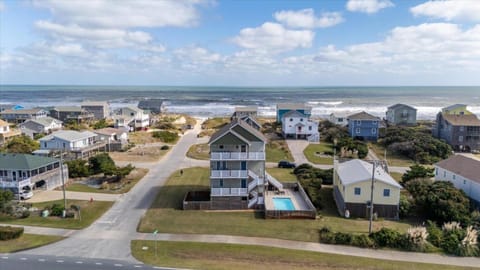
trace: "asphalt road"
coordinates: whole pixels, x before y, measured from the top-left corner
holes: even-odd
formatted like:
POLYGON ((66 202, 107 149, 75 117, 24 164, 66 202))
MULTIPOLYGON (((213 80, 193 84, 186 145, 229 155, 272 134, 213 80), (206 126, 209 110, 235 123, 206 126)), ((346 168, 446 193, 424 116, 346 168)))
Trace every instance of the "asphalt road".
POLYGON ((196 135, 199 131, 200 124, 196 124, 195 129, 187 132, 182 136, 177 144, 161 160, 151 167, 147 174, 130 192, 119 197, 111 209, 89 227, 83 230, 74 233, 68 238, 62 241, 35 249, 22 252, 22 254, 67 256, 67 257, 109 259, 123 260, 132 263, 137 263, 137 260, 131 255, 130 246, 130 241, 135 238, 138 223, 154 200, 160 188, 172 173, 185 163, 185 155, 191 145, 197 142, 196 135))
POLYGON ((153 267, 148 265, 127 263, 123 261, 99 259, 83 259, 67 257, 45 256, 40 256, 16 254, 8 254, 0 257, 0 270, 66 270, 64 269, 72 270, 111 270, 134 269, 138 270, 147 269, 172 269, 170 268, 153 267))

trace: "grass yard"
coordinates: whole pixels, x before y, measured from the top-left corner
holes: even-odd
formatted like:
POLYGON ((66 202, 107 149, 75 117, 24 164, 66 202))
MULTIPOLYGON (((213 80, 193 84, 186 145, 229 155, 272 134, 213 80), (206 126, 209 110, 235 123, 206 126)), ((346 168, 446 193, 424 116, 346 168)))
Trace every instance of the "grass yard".
POLYGON ((222 127, 230 122, 230 118, 226 117, 213 117, 215 118, 210 118, 206 120, 202 123, 202 129, 218 129, 222 127))
POLYGON ((309 144, 304 150, 304 154, 305 156, 311 163, 318 164, 333 165, 333 156, 319 156, 317 153, 323 154, 325 152, 333 152, 333 145, 328 143, 320 142, 322 143, 316 144, 309 144))
MULTIPOLYGON (((183 199, 187 191, 196 190, 208 190, 209 184, 209 168, 185 168, 182 177, 179 172, 175 172, 161 189, 158 194, 156 199, 140 222, 138 228, 139 232, 151 232, 157 229, 161 232, 166 233, 219 234, 275 238, 315 242, 319 241, 319 229, 326 225, 336 231, 363 233, 368 233, 368 220, 358 219, 347 220, 338 216, 332 197, 332 189, 326 187, 321 190, 324 194, 324 209, 319 213, 321 217, 315 220, 284 220, 264 219, 262 212, 214 211, 185 211, 181 210, 183 199)), ((379 220, 374 223, 374 228, 378 229, 384 226, 406 231, 409 225, 405 223, 379 220)))
POLYGON ((283 140, 273 140, 269 141, 266 145, 265 152, 266 150, 266 162, 278 162, 281 160, 293 161, 293 157, 290 152, 290 151, 286 142, 282 139, 283 140))
MULTIPOLYGON (((387 156, 386 156, 389 166, 408 167, 414 165, 415 163, 414 161, 406 157, 395 154, 387 150, 387 156)), ((385 154, 385 149, 382 145, 376 144, 371 143, 367 146, 375 153, 379 159, 383 159, 385 154)))
POLYGON ((162 146, 155 145, 151 145, 145 144, 147 145, 138 145, 127 151, 123 152, 110 152, 109 154, 111 158, 115 161, 128 162, 135 162, 140 160, 143 162, 153 162, 157 161, 169 151, 170 151, 171 147, 169 145, 169 149, 165 150, 161 150, 162 146))
POLYGON ((403 269, 416 270, 439 269, 449 270, 474 269, 470 268, 440 265, 383 260, 315 252, 258 246, 228 244, 206 243, 161 241, 157 243, 157 254, 155 254, 155 241, 135 240, 131 242, 132 255, 138 260, 148 264, 165 267, 196 269, 220 269, 241 270, 248 269, 271 270, 285 270, 296 269, 301 270, 312 269, 335 270, 341 269, 348 270, 394 270, 403 269), (142 247, 149 247, 143 251, 142 247))
POLYGON ((158 138, 155 138, 152 136, 152 132, 140 131, 137 131, 129 133, 128 137, 130 143, 133 143, 137 145, 140 144, 144 144, 161 142, 162 141, 158 138))
POLYGON ((395 172, 391 172, 389 173, 397 182, 401 182, 402 180, 402 178, 403 174, 401 173, 395 172))
POLYGON ((281 182, 297 182, 296 174, 295 176, 293 173, 293 169, 283 168, 268 168, 266 169, 269 174, 281 182))
MULTIPOLYGON (((65 219, 57 217, 52 217, 42 218, 39 214, 33 213, 27 218, 23 219, 7 220, 0 220, 0 222, 8 224, 14 224, 31 226, 35 226, 70 229, 82 229, 87 227, 102 215, 112 206, 114 202, 95 201, 93 202, 77 200, 67 200, 67 209, 73 204, 81 207, 81 219, 67 218, 65 219)), ((63 200, 59 200, 55 201, 38 203, 34 203, 33 206, 39 209, 44 209, 44 207, 49 206, 55 203, 63 205, 63 200)))
POLYGON ((34 248, 53 243, 64 239, 64 237, 60 236, 37 235, 33 234, 24 234, 17 239, 10 240, 4 241, 0 241, 0 253, 11 253, 20 251, 34 248))
POLYGON ((209 151, 210 153, 209 145, 205 143, 206 144, 195 144, 190 147, 186 155, 187 155, 187 157, 200 160, 209 160, 210 156, 209 151))
POLYGON ((131 188, 137 184, 148 172, 149 170, 145 168, 136 168, 120 182, 116 183, 111 183, 107 184, 109 189, 102 189, 91 187, 87 185, 80 183, 74 183, 68 184, 66 190, 69 191, 83 192, 96 193, 120 194, 129 192, 131 188))

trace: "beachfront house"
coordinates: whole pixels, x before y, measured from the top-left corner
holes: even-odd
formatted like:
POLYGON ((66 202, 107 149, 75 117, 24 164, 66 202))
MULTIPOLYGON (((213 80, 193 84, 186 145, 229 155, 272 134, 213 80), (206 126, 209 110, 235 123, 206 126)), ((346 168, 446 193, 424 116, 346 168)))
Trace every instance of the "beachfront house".
POLYGON ((396 105, 389 106, 386 113, 386 119, 389 124, 396 125, 416 125, 417 117, 417 109, 411 106, 404 104, 394 104, 396 105))
POLYGON ((277 104, 276 111, 276 121, 281 124, 283 117, 283 115, 288 112, 294 110, 292 111, 297 111, 306 116, 304 117, 310 118, 312 109, 310 106, 306 106, 305 104, 298 103, 280 103, 282 104, 277 104))
POLYGON ((379 125, 380 119, 363 111, 358 113, 348 116, 348 129, 349 133, 352 138, 361 139, 371 141, 377 141, 378 137, 379 125))
POLYGON ((139 108, 145 111, 148 111, 155 114, 159 114, 163 112, 164 110, 163 100, 161 99, 145 99, 139 101, 138 108, 139 108))
POLYGON ((105 119, 105 118, 109 117, 110 112, 109 107, 109 103, 105 101, 86 101, 81 104, 81 109, 83 109, 93 114, 94 119, 97 120, 105 119))
POLYGON ((432 131, 433 136, 444 140, 453 147, 454 151, 463 151, 467 152, 474 151, 480 151, 480 121, 476 115, 466 109, 467 105, 460 104, 456 104, 442 109, 442 111, 437 114, 435 126, 432 131))
POLYGON ((94 119, 94 114, 84 109, 79 106, 58 106, 50 110, 50 116, 51 116, 61 121, 66 123, 69 122, 75 122, 77 123, 86 122, 90 121, 94 119))
POLYGON ((21 132, 17 129, 10 128, 10 127, 9 123, 4 121, 0 119, 0 146, 4 144, 10 139, 15 137, 21 135, 21 132))
POLYGON ((36 108, 38 109, 8 109, 1 112, 0 113, 0 118, 10 123, 17 124, 22 123, 28 120, 33 119, 38 119, 47 116, 47 112, 42 109, 36 108))
MULTIPOLYGON (((373 165, 362 160, 356 159, 341 163, 335 163, 334 188, 334 198, 339 212, 341 216, 350 217, 359 217, 364 218, 369 217, 369 208, 371 197, 371 189, 373 165)), ((374 171, 374 178, 373 209, 377 216, 382 218, 399 219, 399 204, 401 187, 381 166, 377 165, 374 171)))
POLYGON ((240 119, 247 123, 256 129, 259 130, 261 129, 261 124, 256 120, 257 116, 257 112, 258 108, 254 106, 248 106, 243 107, 236 107, 235 110, 230 119, 232 121, 240 119))
POLYGON ((454 155, 447 159, 434 164, 435 170, 435 181, 450 181, 457 188, 463 190, 468 197, 480 208, 480 160, 475 158, 462 155, 454 155))
POLYGON ((336 125, 343 126, 347 126, 348 124, 348 116, 352 113, 348 113, 334 112, 329 115, 329 121, 334 124, 336 125))
POLYGON ((62 121, 46 116, 48 117, 43 117, 38 119, 34 119, 28 120, 18 126, 20 127, 21 133, 30 137, 33 139, 36 135, 43 134, 49 134, 53 131, 62 129, 62 121))
POLYGON ((90 131, 59 130, 39 139, 40 149, 35 151, 34 154, 41 155, 48 155, 57 152, 61 152, 68 153, 68 159, 81 159, 90 157, 100 152, 106 151, 106 145, 107 143, 98 139, 98 135, 90 131))
POLYGON ((149 126, 150 122, 150 118, 148 113, 145 113, 143 109, 132 107, 122 107, 115 111, 114 116, 113 114, 114 124, 115 128, 119 128, 124 127, 128 128, 131 130, 141 130, 145 129, 149 126))
POLYGON ((284 138, 305 139, 312 142, 318 142, 320 138, 318 127, 318 123, 309 119, 306 115, 296 110, 292 110, 284 114, 283 113, 281 124, 282 122, 282 133, 284 138))
MULTIPOLYGON (((51 190, 62 185, 62 173, 60 167, 60 160, 48 157, 44 157, 25 154, 0 153, 0 188, 10 190, 15 193, 22 190, 29 190, 37 188, 51 190)), ((63 165, 63 173, 64 181, 68 182, 68 169, 66 165, 63 165)))

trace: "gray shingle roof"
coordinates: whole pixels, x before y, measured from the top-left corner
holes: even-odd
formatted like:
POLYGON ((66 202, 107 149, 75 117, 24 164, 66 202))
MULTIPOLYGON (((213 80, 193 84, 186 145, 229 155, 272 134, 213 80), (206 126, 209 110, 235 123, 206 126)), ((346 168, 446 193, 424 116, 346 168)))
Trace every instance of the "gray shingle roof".
POLYGON ((381 120, 378 117, 374 116, 363 111, 349 116, 348 115, 348 119, 353 120, 381 120))
POLYGON ((475 182, 480 183, 480 160, 479 160, 461 155, 454 155, 454 156, 436 163, 435 166, 442 168, 458 175, 460 175, 475 182))
MULTIPOLYGON (((349 185, 370 180, 371 180, 372 176, 372 164, 359 159, 355 159, 340 164, 338 165, 337 172, 340 178, 343 185, 349 185)), ((402 188, 389 174, 385 172, 381 166, 376 166, 375 173, 375 179, 395 187, 402 188)))
POLYGON ((477 117, 477 116, 473 114, 469 115, 459 115, 447 114, 443 113, 442 115, 445 120, 454 126, 480 126, 480 121, 477 117))
POLYGON ((292 111, 289 111, 284 114, 283 114, 282 118, 293 117, 297 116, 298 117, 306 117, 305 115, 295 110, 290 110, 292 111))
POLYGON ((44 126, 48 126, 52 124, 54 122, 63 123, 63 122, 57 119, 50 117, 41 117, 43 118, 31 119, 26 121, 25 123, 28 122, 34 122, 44 126))
POLYGON ((0 153, 0 169, 7 170, 13 169, 16 170, 30 170, 45 166, 58 161, 58 160, 53 158, 47 157, 38 156, 26 154, 22 154, 0 153))
POLYGON ((243 121, 239 119, 234 119, 233 121, 223 127, 212 135, 209 141, 209 144, 214 141, 223 136, 229 131, 236 126, 240 126, 248 132, 265 142, 267 141, 267 138, 259 131, 254 128, 244 121, 243 121))
POLYGON ((388 109, 397 109, 402 107, 406 107, 413 110, 417 110, 417 109, 411 106, 405 104, 397 103, 397 104, 389 106, 388 109))
POLYGON ((57 138, 67 141, 76 141, 93 137, 98 136, 94 133, 89 131, 84 131, 80 132, 71 130, 62 130, 54 132, 53 133, 38 140, 41 141, 48 141, 57 138))
POLYGON ((85 110, 78 106, 58 106, 53 109, 54 111, 63 112, 81 112, 85 110))

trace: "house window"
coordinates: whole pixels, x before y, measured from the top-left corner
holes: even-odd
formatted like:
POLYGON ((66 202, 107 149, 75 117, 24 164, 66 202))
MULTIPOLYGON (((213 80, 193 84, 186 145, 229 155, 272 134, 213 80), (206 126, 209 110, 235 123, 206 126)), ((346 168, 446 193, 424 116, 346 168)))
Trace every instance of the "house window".
POLYGON ((459 142, 463 142, 463 136, 459 136, 458 139, 459 142))
POLYGON ((456 179, 456 175, 454 173, 452 177, 453 179, 454 181, 456 179))
POLYGON ((377 121, 373 121, 373 123, 372 121, 373 125, 377 125, 377 121))
POLYGON ((343 118, 338 118, 337 122, 343 122, 343 118))
POLYGON ((357 125, 361 125, 361 121, 359 120, 357 120, 356 123, 357 125))
POLYGON ((300 121, 303 122, 303 118, 300 118, 300 121))
POLYGON ((44 142, 44 148, 47 148, 47 142, 44 142))
POLYGON ((241 188, 247 188, 247 179, 241 179, 241 188))
POLYGON ((309 131, 313 130, 312 129, 312 126, 309 126, 309 131))
POLYGON ((444 171, 444 177, 446 177, 446 171, 444 171))
POLYGON ((373 133, 371 134, 376 134, 376 130, 377 132, 376 128, 372 128, 371 132, 373 133))
POLYGON ((390 197, 390 189, 384 189, 383 192, 383 196, 386 197, 390 197))
POLYGON ((354 194, 356 195, 360 195, 361 193, 361 188, 359 187, 355 187, 354 190, 354 194))
POLYGON ((359 134, 360 134, 360 130, 361 132, 360 128, 356 128, 356 133, 359 134))
POLYGON ((224 149, 224 145, 219 145, 219 149, 224 149))
POLYGON ((290 118, 291 123, 293 120, 293 118, 290 118))
POLYGON ((459 131, 463 132, 464 130, 464 126, 460 126, 459 129, 459 131))
POLYGON ((464 179, 463 183, 466 184, 466 180, 464 179))
POLYGON ((223 188, 224 183, 223 179, 220 179, 219 182, 219 187, 222 188, 223 188))

